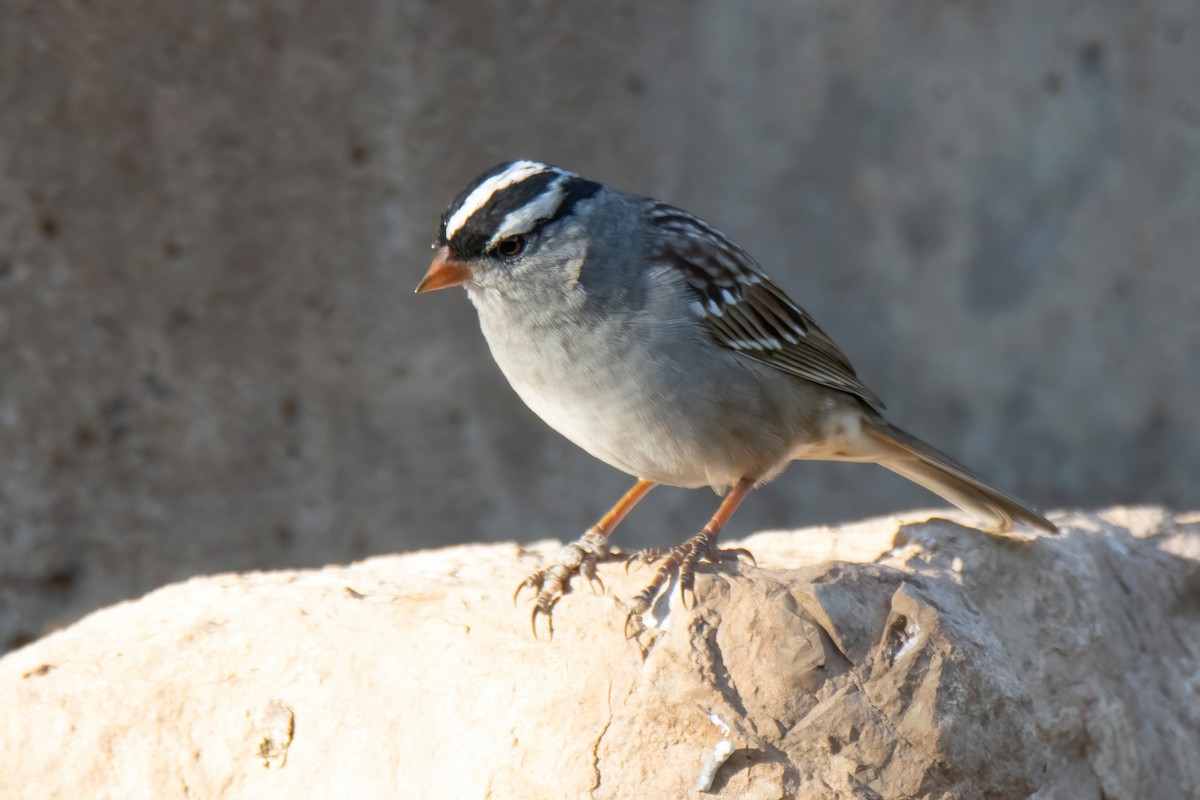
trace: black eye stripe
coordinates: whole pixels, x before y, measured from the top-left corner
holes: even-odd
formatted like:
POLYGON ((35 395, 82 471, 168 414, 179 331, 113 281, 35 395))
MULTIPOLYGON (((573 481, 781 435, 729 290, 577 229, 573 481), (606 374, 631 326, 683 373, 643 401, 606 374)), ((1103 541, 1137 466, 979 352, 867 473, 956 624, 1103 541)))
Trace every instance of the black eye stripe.
POLYGON ((508 215, 538 196, 554 181, 560 177, 560 172, 546 171, 532 175, 524 180, 506 187, 493 194, 483 206, 468 218, 449 243, 452 253, 459 258, 467 258, 481 254, 488 241, 493 237, 508 215))
POLYGON ((562 198, 552 214, 537 221, 526 233, 532 234, 570 214, 577 203, 595 195, 601 187, 598 183, 580 178, 571 174, 552 169, 532 175, 526 179, 497 191, 481 208, 469 217, 448 243, 445 239, 446 220, 453 215, 457 207, 468 198, 473 188, 498 172, 494 171, 476 180, 443 215, 442 229, 439 244, 448 244, 454 256, 464 259, 479 256, 511 214, 537 199, 557 182, 562 198))

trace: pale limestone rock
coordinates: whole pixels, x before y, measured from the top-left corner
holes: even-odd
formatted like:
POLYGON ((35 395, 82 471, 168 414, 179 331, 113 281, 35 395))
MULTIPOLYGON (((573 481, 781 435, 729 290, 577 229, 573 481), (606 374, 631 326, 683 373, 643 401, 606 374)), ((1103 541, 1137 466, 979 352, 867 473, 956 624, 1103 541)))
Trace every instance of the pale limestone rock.
POLYGON ((627 641, 623 603, 648 577, 646 570, 602 566, 607 593, 572 592, 558 604, 552 642, 531 637, 528 605, 511 606, 512 587, 557 546, 475 545, 382 558, 316 571, 224 575, 190 580, 96 613, 0 660, 0 797, 261 798, 697 797, 702 770, 733 750, 712 776, 712 796, 747 798, 1187 797, 1200 780, 1200 522, 1149 508, 1059 516, 1064 536, 1024 541, 992 537, 944 520, 906 524, 892 517, 836 528, 758 534, 745 541, 760 563, 698 576, 698 610, 656 609, 661 625, 627 641))
MULTIPOLYGON (((434 2, 430 0, 106 0, 3 0, 0 24, 0 652, 21 646, 96 609, 197 574, 327 564, 458 541, 577 536, 628 488, 632 479, 580 451, 525 408, 495 365, 463 292, 414 296, 442 211, 472 176, 505 158, 538 158, 696 212, 735 239, 833 337, 897 422, 1035 507, 1134 501, 1200 507, 1200 263, 1200 2, 1189 0, 986 2, 701 2, 686 0, 434 2)), ((814 462, 795 465, 737 511, 736 531, 852 520, 937 500, 884 468, 814 462)), ((624 547, 654 545, 692 532, 718 506, 711 494, 663 489, 638 508, 619 536, 624 547)))

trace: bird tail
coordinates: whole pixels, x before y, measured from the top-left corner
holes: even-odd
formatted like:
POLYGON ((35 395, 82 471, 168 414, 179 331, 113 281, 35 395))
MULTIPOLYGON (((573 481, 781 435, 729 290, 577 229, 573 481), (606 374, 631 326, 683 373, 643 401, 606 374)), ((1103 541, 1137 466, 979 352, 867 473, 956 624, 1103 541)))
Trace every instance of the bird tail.
POLYGON ((1010 530, 1015 522, 1022 522, 1052 533, 1058 533, 1057 527, 1036 511, 1009 495, 991 486, 969 470, 923 441, 879 418, 869 418, 862 430, 880 450, 875 460, 879 464, 936 494, 983 522, 991 532, 1000 533, 1010 530))

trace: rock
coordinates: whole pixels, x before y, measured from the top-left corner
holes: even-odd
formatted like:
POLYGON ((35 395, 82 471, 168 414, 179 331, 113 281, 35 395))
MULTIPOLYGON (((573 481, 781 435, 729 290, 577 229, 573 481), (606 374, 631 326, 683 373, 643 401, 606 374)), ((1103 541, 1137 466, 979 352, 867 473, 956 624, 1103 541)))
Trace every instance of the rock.
MULTIPOLYGON (((0 654, 107 605, 201 573, 309 567, 464 541, 575 537, 630 487, 630 479, 578 450, 525 408, 495 365, 462 292, 414 296, 442 210, 473 175, 506 158, 538 158, 696 212, 735 239, 834 338, 896 422, 1036 507, 1096 506, 1113 500, 1200 507, 1200 324, 1200 169, 1200 29, 1200 3, 1186 0, 994 2, 715 2, 669 1, 463 3, 410 0, 201 2, 4 0, 0 18, 0 654)), ((737 512, 738 535, 770 526, 843 522, 937 501, 893 473, 856 464, 797 464, 737 512)), ((717 507, 711 495, 659 489, 621 531, 625 546, 659 545, 702 523, 717 507)))
POLYGON ((942 519, 914 523, 887 517, 850 526, 758 534, 744 541, 759 563, 700 574, 694 611, 666 597, 638 638, 625 639, 623 602, 649 578, 645 569, 601 566, 606 593, 572 592, 557 605, 553 640, 532 637, 528 605, 512 608, 511 588, 557 546, 472 545, 372 559, 346 567, 196 578, 106 609, 0 660, 0 769, 7 797, 649 797, 827 798, 1188 797, 1200 781, 1200 516, 1174 517, 1159 509, 1118 509, 1059 517, 1064 535, 1027 541, 990 536, 942 519))

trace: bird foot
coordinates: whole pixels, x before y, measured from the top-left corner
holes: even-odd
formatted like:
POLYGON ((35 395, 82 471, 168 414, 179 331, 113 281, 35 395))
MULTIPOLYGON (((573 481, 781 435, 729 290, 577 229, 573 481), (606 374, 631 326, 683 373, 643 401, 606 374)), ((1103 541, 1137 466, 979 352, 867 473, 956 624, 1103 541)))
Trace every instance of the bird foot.
POLYGON ((744 548, 721 549, 716 547, 716 535, 706 529, 679 545, 668 549, 648 548, 632 555, 626 560, 626 569, 634 562, 650 564, 662 562, 650 583, 640 592, 632 598, 626 625, 627 636, 630 629, 630 622, 641 617, 653 604, 664 586, 675 574, 679 577, 680 597, 685 609, 695 608, 696 603, 694 587, 696 565, 703 560, 713 564, 744 558, 756 566, 754 556, 744 548))
POLYGON ((529 588, 536 592, 531 617, 531 625, 534 637, 538 638, 537 624, 539 616, 545 616, 548 638, 553 637, 552 611, 555 604, 568 591, 571 577, 577 573, 587 579, 594 593, 604 593, 605 587, 596 570, 596 564, 612 558, 616 555, 608 548, 607 535, 593 527, 575 541, 564 546, 550 566, 536 570, 517 586, 513 599, 515 604, 524 589, 529 588))

